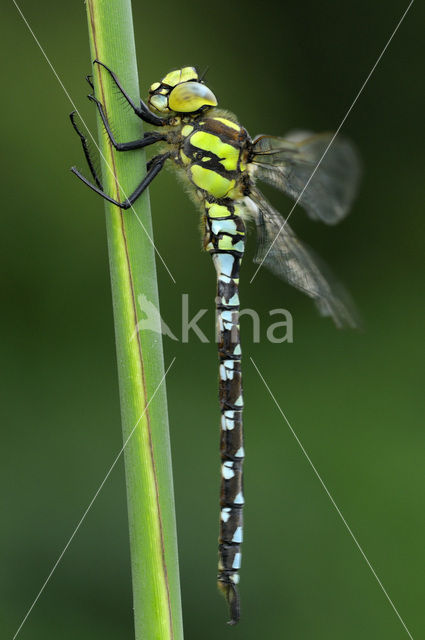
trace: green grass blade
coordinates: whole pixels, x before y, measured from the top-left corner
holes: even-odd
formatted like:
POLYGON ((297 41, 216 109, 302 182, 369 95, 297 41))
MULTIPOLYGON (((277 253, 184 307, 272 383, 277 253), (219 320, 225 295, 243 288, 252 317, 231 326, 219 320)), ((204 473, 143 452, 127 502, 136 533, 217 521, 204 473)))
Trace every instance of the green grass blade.
MULTIPOLYGON (((150 331, 134 331, 143 315, 139 300, 147 299, 159 310, 149 199, 146 192, 136 203, 133 211, 122 212, 119 208, 106 203, 106 219, 111 277, 124 443, 138 424, 125 449, 125 459, 136 640, 178 640, 183 639, 172 475, 162 345, 159 335, 150 331)), ((130 0, 87 0, 87 9, 92 60, 98 58, 113 69, 130 95, 138 102, 139 92, 130 0)), ((103 158, 102 165, 103 185, 107 193, 120 200, 132 192, 146 171, 144 150, 118 154, 108 142, 99 117, 98 128, 99 142, 103 158)), ((141 121, 124 107, 107 73, 96 64, 93 71, 96 94, 103 104, 110 122, 120 141, 135 140, 143 135, 141 121)))

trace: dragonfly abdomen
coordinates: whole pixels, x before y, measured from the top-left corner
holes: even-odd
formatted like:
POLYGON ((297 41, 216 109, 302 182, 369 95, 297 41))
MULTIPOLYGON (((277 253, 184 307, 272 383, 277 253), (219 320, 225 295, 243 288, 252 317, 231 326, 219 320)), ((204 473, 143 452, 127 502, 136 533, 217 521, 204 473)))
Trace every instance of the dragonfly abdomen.
POLYGON ((236 623, 240 616, 239 598, 236 586, 239 581, 239 571, 241 564, 241 546, 243 535, 243 520, 242 509, 244 504, 242 468, 244 455, 242 414, 243 406, 241 363, 241 351, 239 329, 239 272, 245 246, 245 227, 238 204, 230 200, 221 200, 219 204, 206 202, 206 236, 205 240, 206 248, 212 255, 217 273, 217 291, 216 302, 219 357, 219 395, 221 415, 221 435, 220 442, 221 464, 221 479, 218 584, 229 604, 232 624, 236 623))

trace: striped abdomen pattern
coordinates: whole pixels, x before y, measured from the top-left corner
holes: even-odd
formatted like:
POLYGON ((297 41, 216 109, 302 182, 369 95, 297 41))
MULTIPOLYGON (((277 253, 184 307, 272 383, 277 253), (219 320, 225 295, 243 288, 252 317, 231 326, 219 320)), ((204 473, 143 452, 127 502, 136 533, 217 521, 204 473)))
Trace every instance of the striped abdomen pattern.
POLYGON ((221 415, 221 437, 220 441, 221 461, 221 477, 218 585, 229 603, 231 618, 230 623, 236 623, 240 616, 239 598, 236 586, 239 581, 239 569, 241 565, 241 546, 243 535, 243 518, 242 509, 244 504, 242 474, 242 469, 244 454, 242 413, 243 407, 241 363, 241 350, 239 334, 239 299, 238 290, 240 266, 245 246, 245 228, 236 203, 229 201, 227 205, 207 204, 206 225, 206 248, 212 255, 217 273, 217 295, 216 300, 219 353, 219 395, 221 415), (217 217, 218 210, 222 215, 217 217))

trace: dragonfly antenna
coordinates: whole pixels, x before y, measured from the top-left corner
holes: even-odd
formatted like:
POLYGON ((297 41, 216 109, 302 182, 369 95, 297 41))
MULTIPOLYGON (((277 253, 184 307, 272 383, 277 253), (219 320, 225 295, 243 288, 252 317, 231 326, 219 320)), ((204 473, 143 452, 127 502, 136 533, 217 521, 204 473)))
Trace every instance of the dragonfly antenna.
POLYGON ((201 75, 199 79, 199 82, 202 82, 204 79, 206 75, 209 70, 209 64, 205 69, 203 73, 201 75))

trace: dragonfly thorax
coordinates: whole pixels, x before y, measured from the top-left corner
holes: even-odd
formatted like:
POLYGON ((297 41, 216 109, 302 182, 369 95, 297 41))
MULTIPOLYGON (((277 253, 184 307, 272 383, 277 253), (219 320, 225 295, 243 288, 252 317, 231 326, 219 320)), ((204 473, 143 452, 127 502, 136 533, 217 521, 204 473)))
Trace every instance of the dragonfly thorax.
POLYGON ((197 113, 205 110, 209 108, 217 106, 217 101, 211 90, 199 79, 197 71, 194 67, 184 67, 184 68, 170 72, 159 82, 152 84, 149 91, 148 103, 151 108, 161 113, 197 113))
POLYGON ((181 127, 179 142, 177 146, 175 158, 176 163, 186 170, 187 176, 196 189, 201 190, 205 199, 219 201, 224 198, 238 200, 248 194, 250 181, 249 174, 247 170, 247 160, 251 143, 248 132, 235 121, 226 113, 215 110, 209 115, 200 115, 181 127))

